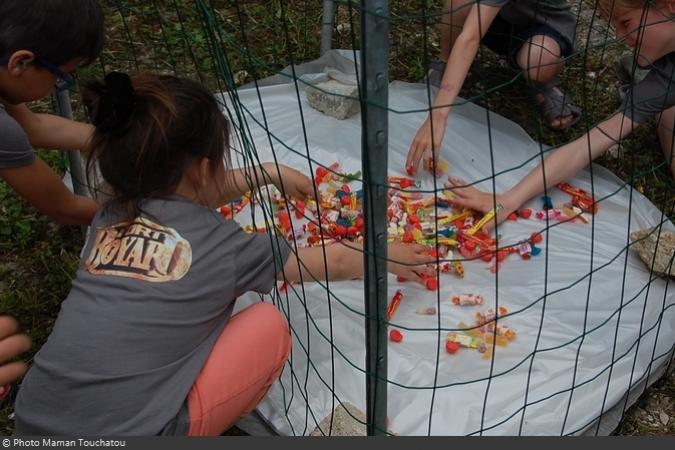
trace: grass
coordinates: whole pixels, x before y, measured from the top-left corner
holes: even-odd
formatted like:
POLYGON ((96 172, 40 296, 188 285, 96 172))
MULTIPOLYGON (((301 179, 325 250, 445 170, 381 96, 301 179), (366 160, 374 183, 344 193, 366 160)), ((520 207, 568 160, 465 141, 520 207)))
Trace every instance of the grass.
MULTIPOLYGON (((219 28, 210 31, 196 0, 108 0, 102 2, 106 10, 108 41, 100 62, 80 71, 80 79, 99 77, 104 71, 117 70, 127 71, 142 70, 177 74, 198 79, 214 90, 237 86, 274 73, 290 63, 313 59, 319 54, 321 14, 321 2, 301 0, 254 0, 243 2, 219 0, 204 0, 219 28), (214 64, 214 53, 222 56, 214 64)), ((81 228, 57 226, 27 205, 5 184, 0 181, 0 311, 14 315, 33 339, 35 345, 26 358, 29 362, 50 333, 62 300, 67 296, 79 261, 79 254, 84 238, 81 228)), ((508 83, 513 76, 501 59, 486 50, 474 65, 462 92, 465 98, 478 97, 476 102, 518 122, 532 137, 551 145, 560 145, 581 134, 587 125, 597 123, 617 108, 616 81, 611 68, 624 48, 615 43, 604 44, 600 31, 595 30, 587 41, 594 44, 587 53, 573 56, 563 74, 564 88, 584 110, 585 120, 566 132, 555 133, 541 127, 533 102, 522 81, 508 83), (487 96, 482 95, 486 87, 506 83, 505 87, 487 96)), ((392 3, 390 68, 392 80, 418 81, 424 77, 426 60, 438 54, 438 36, 433 26, 438 20, 439 1, 400 0, 392 3), (425 4, 431 12, 425 16, 419 14, 425 4)), ((629 181, 672 218, 675 193, 672 181, 664 165, 652 125, 646 125, 623 143, 617 158, 604 156, 597 161, 629 181)), ((657 382, 627 414, 616 433, 622 435, 663 435, 675 432, 675 379, 672 375, 657 382), (664 426, 660 412, 674 418, 664 426)), ((338 10, 334 42, 336 48, 358 47, 359 13, 343 4, 338 10)), ((66 169, 65 156, 58 152, 41 151, 39 156, 62 175, 66 169)), ((12 434, 11 405, 0 412, 0 434, 12 434)), ((587 37, 589 17, 583 17, 580 36, 587 37)), ((76 92, 74 104, 77 117, 84 117, 76 92)), ((36 109, 49 110, 48 103, 39 103, 36 109)))

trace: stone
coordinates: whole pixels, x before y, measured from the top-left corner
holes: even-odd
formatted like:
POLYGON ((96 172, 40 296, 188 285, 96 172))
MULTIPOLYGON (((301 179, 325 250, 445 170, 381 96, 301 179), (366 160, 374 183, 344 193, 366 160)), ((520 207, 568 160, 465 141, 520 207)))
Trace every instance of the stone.
POLYGON ((655 273, 667 276, 675 276, 675 265, 672 261, 675 250, 675 232, 662 229, 659 237, 658 230, 650 230, 646 229, 631 233, 630 237, 633 242, 631 246, 638 254, 647 267, 650 268, 654 259, 654 265, 653 269, 655 273), (656 251, 656 259, 653 258, 656 251), (657 236, 658 238, 658 249, 657 246, 657 236))
POLYGON ((659 418, 661 422, 666 427, 670 419, 670 417, 663 411, 659 413, 659 418))
POLYGON ((348 118, 356 114, 360 111, 360 103, 358 99, 358 86, 355 84, 346 84, 332 79, 328 81, 319 83, 312 86, 308 87, 306 91, 307 99, 311 107, 320 111, 327 115, 334 117, 341 120, 348 118))
POLYGON ((366 421, 366 414, 360 410, 355 406, 350 403, 346 402, 337 407, 334 412, 333 416, 332 431, 331 428, 331 415, 325 417, 318 426, 311 434, 311 436, 328 436, 330 430, 330 436, 367 436, 366 421))

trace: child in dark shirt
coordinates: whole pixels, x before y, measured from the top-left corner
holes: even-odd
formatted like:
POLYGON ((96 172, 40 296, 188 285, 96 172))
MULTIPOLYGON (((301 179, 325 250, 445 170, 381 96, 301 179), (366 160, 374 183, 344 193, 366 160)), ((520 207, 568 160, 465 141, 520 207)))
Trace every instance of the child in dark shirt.
POLYGON ((102 49, 104 31, 102 10, 96 0, 1 0, 0 5, 0 177, 28 202, 43 213, 63 223, 76 224, 89 224, 98 206, 92 199, 72 194, 52 169, 34 155, 33 146, 42 148, 68 150, 84 148, 92 130, 89 125, 46 114, 33 114, 24 104, 47 96, 55 86, 59 89, 67 89, 75 83, 72 74, 79 66, 94 61, 102 49))

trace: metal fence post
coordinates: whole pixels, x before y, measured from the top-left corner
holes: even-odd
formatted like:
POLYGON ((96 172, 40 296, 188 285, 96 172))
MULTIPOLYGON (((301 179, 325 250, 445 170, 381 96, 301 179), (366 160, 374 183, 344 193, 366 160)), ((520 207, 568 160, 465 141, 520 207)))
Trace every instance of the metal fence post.
MULTIPOLYGON (((87 188, 83 161, 79 149, 75 149, 68 151, 71 178, 74 192, 76 195, 88 196, 88 192, 87 188)), ((56 92, 56 111, 58 115, 66 118, 73 119, 72 107, 69 92, 65 90, 56 92)))
POLYGON ((321 56, 332 48, 332 41, 333 25, 335 14, 335 0, 324 0, 323 3, 322 24, 321 39, 321 56))
POLYGON ((386 435, 387 399, 387 328, 385 324, 387 301, 387 185, 388 161, 388 100, 389 0, 362 0, 361 28, 362 106, 362 158, 364 193, 364 208, 366 227, 364 247, 366 335, 366 387, 367 427, 368 435, 386 435))

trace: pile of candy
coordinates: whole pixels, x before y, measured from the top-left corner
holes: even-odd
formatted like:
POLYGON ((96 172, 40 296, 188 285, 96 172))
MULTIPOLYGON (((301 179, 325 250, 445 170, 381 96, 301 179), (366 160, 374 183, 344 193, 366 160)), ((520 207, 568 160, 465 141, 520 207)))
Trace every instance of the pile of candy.
MULTIPOLYGON (((462 261, 482 259, 493 273, 498 271, 502 262, 511 254, 518 254, 524 261, 540 254, 541 250, 538 246, 544 237, 536 232, 512 245, 498 247, 496 240, 480 230, 499 212, 501 205, 483 215, 469 210, 457 210, 452 205, 452 187, 447 186, 436 195, 426 196, 416 190, 420 185, 412 178, 392 176, 388 178, 389 187, 387 212, 389 241, 429 245, 431 255, 438 258, 438 273, 452 273, 463 279, 465 271, 462 261), (452 252, 459 252, 462 258, 455 258, 452 252)), ((361 242, 365 231, 365 222, 363 214, 363 190, 350 186, 354 182, 360 183, 361 173, 342 174, 339 162, 327 167, 318 167, 314 175, 320 200, 304 202, 298 199, 287 199, 274 187, 262 189, 259 198, 250 193, 219 210, 225 218, 232 219, 248 205, 262 200, 271 206, 272 218, 264 227, 245 226, 247 232, 265 232, 269 228, 300 246, 326 245, 341 240, 361 242)), ((514 331, 496 322, 497 316, 491 307, 483 314, 477 312, 477 326, 469 327, 460 322, 461 331, 448 333, 446 351, 452 354, 462 348, 476 349, 489 359, 493 345, 506 345, 517 335, 514 331)), ((542 197, 543 206, 541 210, 523 208, 508 215, 508 220, 529 219, 590 222, 589 214, 597 213, 598 205, 589 194, 562 182, 557 187, 572 196, 571 202, 555 208, 550 197, 542 197)), ((485 301, 481 295, 465 294, 452 297, 452 304, 459 306, 481 306, 485 301)), ((387 309, 387 321, 392 319, 404 295, 398 289, 387 309)), ((434 292, 439 286, 439 278, 424 276, 425 287, 434 292)), ((415 312, 420 315, 437 315, 436 307, 420 307, 415 312)), ((403 335, 399 330, 391 329, 390 340, 401 343, 403 335)), ((499 316, 506 315, 506 308, 499 307, 499 316)), ((399 282, 407 281, 398 277, 399 282)))
MULTIPOLYGON (((439 257, 439 272, 444 273, 454 273, 460 277, 464 276, 464 268, 460 260, 482 260, 488 263, 491 271, 496 272, 508 255, 517 253, 523 260, 542 253, 538 245, 544 238, 537 232, 527 238, 507 246, 497 247, 497 241, 480 230, 492 220, 502 205, 481 216, 471 210, 456 210, 451 206, 452 188, 447 187, 434 196, 425 196, 413 189, 420 185, 411 178, 391 176, 388 180, 390 186, 387 214, 389 222, 388 237, 390 241, 397 240, 407 243, 417 243, 429 246, 433 255, 439 257), (460 252, 461 258, 453 258, 453 250, 460 252)), ((365 223, 363 215, 363 189, 354 189, 350 184, 355 181, 360 182, 361 173, 341 174, 339 162, 327 167, 317 167, 315 174, 315 180, 320 196, 320 205, 313 201, 306 202, 296 199, 287 200, 273 187, 261 193, 263 199, 271 203, 274 220, 270 225, 288 239, 294 239, 298 244, 311 246, 327 244, 344 239, 356 242, 362 241, 365 223)), ((553 207, 550 197, 543 197, 543 209, 534 212, 527 207, 511 213, 508 218, 512 220, 535 218, 541 220, 589 221, 588 214, 597 212, 597 204, 585 191, 560 183, 559 188, 572 195, 572 202, 559 208, 553 207)), ((248 204, 255 200, 250 193, 235 203, 221 208, 221 213, 227 218, 233 218, 248 204)), ((438 283, 430 282, 427 287, 433 291, 437 288, 438 283)), ((252 232, 257 231, 249 226, 246 231, 252 232)))

